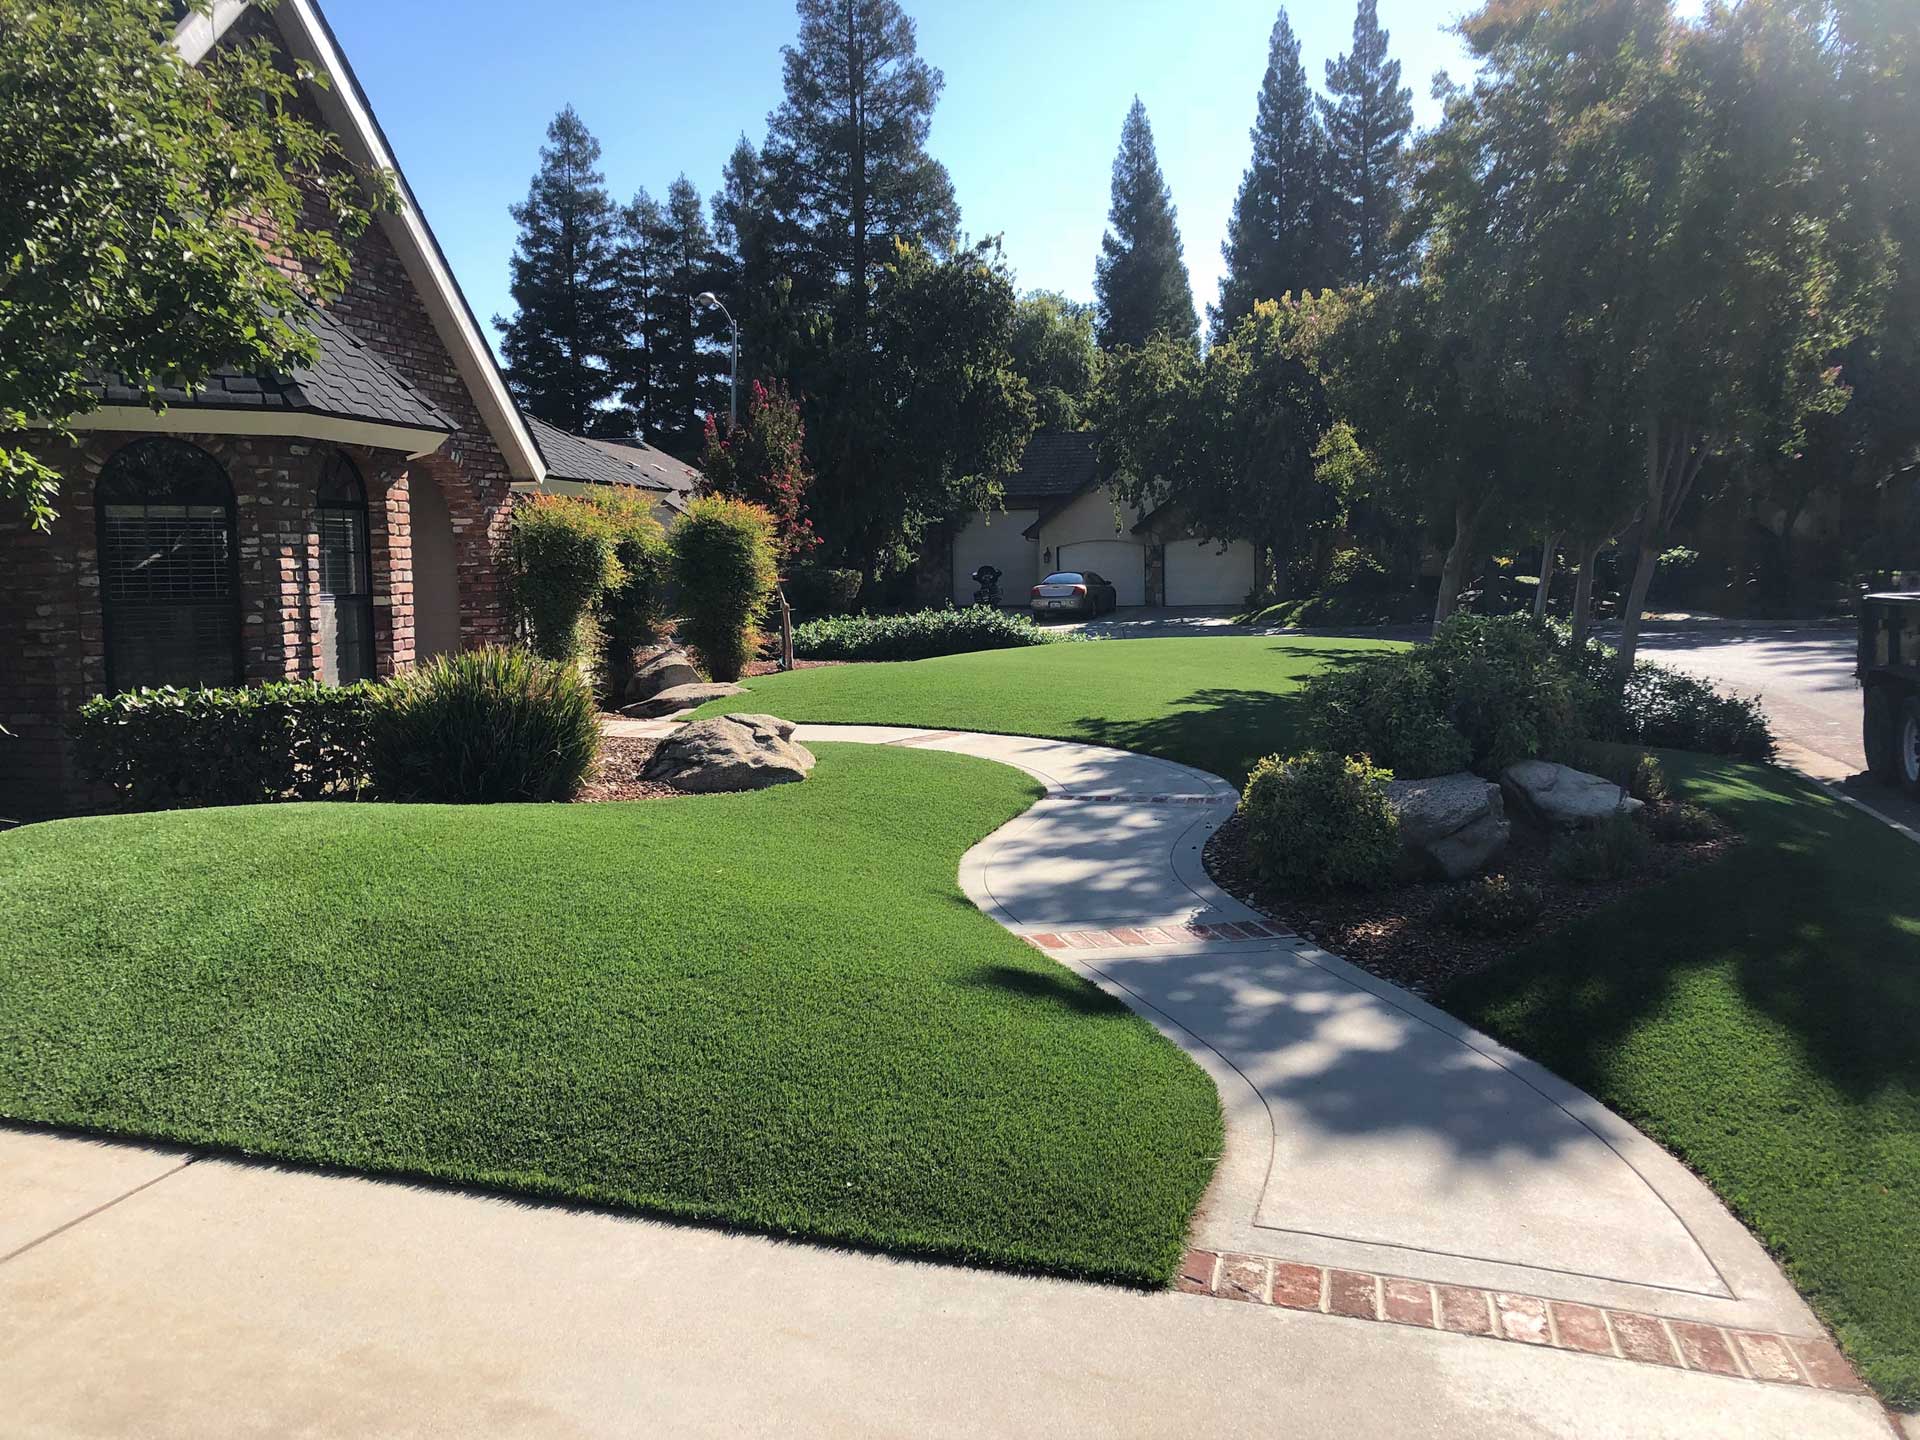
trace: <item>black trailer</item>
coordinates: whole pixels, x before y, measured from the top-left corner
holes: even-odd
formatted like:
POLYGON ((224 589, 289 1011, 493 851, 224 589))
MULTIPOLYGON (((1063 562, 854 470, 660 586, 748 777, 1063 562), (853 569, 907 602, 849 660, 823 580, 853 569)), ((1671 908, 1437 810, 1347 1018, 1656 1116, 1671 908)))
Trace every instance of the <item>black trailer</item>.
POLYGON ((1882 783, 1898 786, 1920 799, 1920 592, 1868 594, 1861 599, 1857 674, 1863 690, 1863 740, 1870 773, 1882 783))

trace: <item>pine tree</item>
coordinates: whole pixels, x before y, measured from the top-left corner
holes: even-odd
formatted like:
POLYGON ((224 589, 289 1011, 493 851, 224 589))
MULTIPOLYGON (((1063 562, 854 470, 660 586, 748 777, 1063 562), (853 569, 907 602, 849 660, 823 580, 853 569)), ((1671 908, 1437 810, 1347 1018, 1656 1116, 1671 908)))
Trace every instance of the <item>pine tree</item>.
POLYGON ((1104 349, 1140 345, 1156 333, 1165 332, 1180 338, 1197 338, 1198 324, 1171 196, 1159 166, 1145 107, 1136 96, 1127 116, 1112 172, 1112 205, 1096 268, 1099 342, 1104 349))
POLYGON ((665 209, 643 186, 620 214, 618 254, 618 324, 622 338, 613 364, 625 433, 646 436, 666 421, 666 399, 659 380, 659 350, 654 341, 664 323, 671 300, 670 264, 666 248, 667 216, 665 209))
POLYGON ((510 265, 510 289, 517 311, 510 320, 499 319, 507 382, 516 399, 538 418, 575 433, 604 428, 601 407, 617 390, 612 364, 621 351, 615 212, 596 166, 601 148, 570 105, 551 122, 526 202, 510 208, 521 232, 510 265))
POLYGON ((944 77, 916 54, 915 26, 894 0, 798 0, 800 30, 796 43, 784 48, 784 102, 769 117, 769 135, 762 156, 778 226, 774 238, 800 304, 815 305, 846 299, 855 336, 864 335, 871 289, 882 267, 894 258, 896 241, 949 246, 957 232, 958 214, 949 173, 923 148, 944 77))
POLYGON ((1252 137, 1252 157, 1235 202, 1222 252, 1227 265, 1218 304, 1209 308, 1214 341, 1222 341, 1257 300, 1318 291, 1331 281, 1326 255, 1326 138, 1300 56, 1300 45, 1283 7, 1274 24, 1252 137))
POLYGON ((1398 267, 1401 257, 1392 252, 1392 234, 1406 196, 1402 156, 1413 118, 1410 89, 1400 86, 1401 63, 1388 58, 1388 33, 1379 27, 1376 0, 1359 0, 1351 51, 1326 65, 1327 96, 1319 101, 1326 130, 1332 198, 1332 232, 1343 270, 1338 279, 1365 283, 1398 267))
POLYGON ((770 333, 780 273, 774 257, 774 217, 770 212, 766 173, 758 152, 743 133, 723 168, 721 189, 710 199, 715 255, 712 287, 741 327, 740 365, 743 387, 749 376, 771 374, 775 348, 770 333))
POLYGON ((658 214, 655 250, 662 262, 662 278, 646 344, 652 353, 653 394, 648 438, 671 453, 690 460, 702 445, 703 415, 713 407, 718 382, 726 373, 726 358, 716 349, 721 319, 714 310, 693 307, 693 297, 714 287, 714 246, 699 193, 683 173, 669 188, 667 202, 658 214))

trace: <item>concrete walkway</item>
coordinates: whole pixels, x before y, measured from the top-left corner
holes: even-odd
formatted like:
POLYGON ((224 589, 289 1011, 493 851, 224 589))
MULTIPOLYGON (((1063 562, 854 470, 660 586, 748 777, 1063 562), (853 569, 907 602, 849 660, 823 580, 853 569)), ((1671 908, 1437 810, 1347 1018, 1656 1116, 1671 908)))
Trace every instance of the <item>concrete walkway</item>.
MULTIPOLYGON (((31 1435, 378 1434, 1190 1434, 1222 1427, 1294 1434, 1537 1436, 1888 1436, 1888 1419, 1870 1399, 1329 1315, 970 1271, 614 1215, 0 1128, 0 1431, 31 1435)), ((960 882, 981 908, 1153 1019, 1217 1079, 1228 1120, 1226 1155, 1196 1222, 1195 1245, 1811 1337, 1819 1328, 1755 1242, 1682 1167, 1588 1098, 1410 996, 1293 939, 1206 928, 1253 918, 1206 879, 1200 846, 1232 809, 1233 790, 1215 777, 1155 759, 1058 742, 866 727, 802 727, 800 738, 955 750, 1015 765, 1046 783, 1048 796, 964 857, 960 882)))

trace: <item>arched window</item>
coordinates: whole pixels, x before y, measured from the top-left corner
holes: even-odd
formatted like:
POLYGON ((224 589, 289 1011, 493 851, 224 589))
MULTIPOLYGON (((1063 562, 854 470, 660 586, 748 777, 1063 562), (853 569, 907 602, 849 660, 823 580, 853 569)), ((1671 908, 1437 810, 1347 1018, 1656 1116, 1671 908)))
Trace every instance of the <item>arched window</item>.
POLYGON ((147 686, 219 686, 240 681, 238 585, 235 568, 235 508, 232 488, 219 462, 199 447, 172 438, 149 438, 131 442, 109 458, 100 475, 95 494, 108 688, 115 691, 147 686))
POLYGON ((316 497, 320 550, 321 630, 321 678, 329 684, 350 684, 374 676, 371 576, 367 499, 364 484, 349 457, 334 451, 323 474, 316 497))

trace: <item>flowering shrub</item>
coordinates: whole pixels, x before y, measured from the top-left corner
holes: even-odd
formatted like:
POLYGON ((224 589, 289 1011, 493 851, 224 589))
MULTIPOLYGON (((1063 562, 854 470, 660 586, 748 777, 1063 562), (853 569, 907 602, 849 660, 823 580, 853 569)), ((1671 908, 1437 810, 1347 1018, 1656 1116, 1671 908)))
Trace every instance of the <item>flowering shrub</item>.
POLYGON ((805 430, 799 408, 782 381, 765 384, 756 380, 751 386, 745 423, 723 436, 714 416, 708 415, 701 463, 704 493, 740 500, 760 507, 772 517, 779 565, 783 572, 821 543, 806 513, 807 496, 814 480, 804 454, 805 430))

